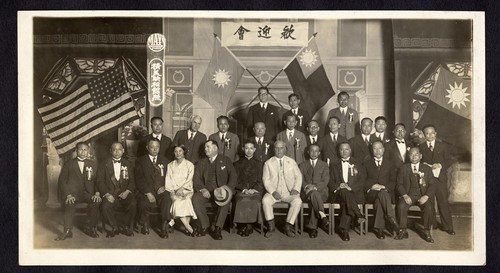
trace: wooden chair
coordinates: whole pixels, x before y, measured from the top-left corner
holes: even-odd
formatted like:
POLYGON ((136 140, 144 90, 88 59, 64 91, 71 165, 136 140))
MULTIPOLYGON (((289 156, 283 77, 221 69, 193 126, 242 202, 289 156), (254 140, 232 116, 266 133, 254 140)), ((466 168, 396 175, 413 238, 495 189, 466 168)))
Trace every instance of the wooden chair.
MULTIPOLYGON (((333 232, 335 232, 335 227, 334 229, 335 221, 336 220, 334 220, 336 216, 340 216, 340 213, 336 213, 335 210, 339 210, 340 208, 340 204, 338 203, 332 203, 331 223, 333 224, 333 232)), ((359 228, 359 235, 366 235, 367 231, 367 227, 366 225, 367 221, 367 217, 365 213, 365 223, 360 225, 359 228)), ((363 211, 363 204, 358 204, 358 207, 360 211, 363 211)))
MULTIPOLYGON (((329 224, 329 228, 328 233, 330 235, 332 235, 334 230, 334 222, 333 209, 332 204, 328 203, 324 203, 324 209, 327 210, 328 210, 329 224)), ((304 209, 309 209, 309 205, 307 202, 303 202, 302 205, 300 212, 300 231, 302 235, 304 228, 304 209)))

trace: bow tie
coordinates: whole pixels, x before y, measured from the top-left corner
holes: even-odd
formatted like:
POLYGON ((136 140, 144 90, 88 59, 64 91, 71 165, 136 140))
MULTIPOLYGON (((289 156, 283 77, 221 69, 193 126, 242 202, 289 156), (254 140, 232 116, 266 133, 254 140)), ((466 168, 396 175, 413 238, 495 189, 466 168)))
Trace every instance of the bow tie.
POLYGON ((398 142, 396 143, 403 144, 406 142, 404 140, 395 140, 398 142))
POLYGON ((84 159, 77 158, 78 162, 84 162, 86 160, 84 159))
POLYGON ((116 164, 117 163, 121 163, 121 159, 116 160, 114 159, 113 158, 113 163, 116 164))
POLYGON ((346 160, 342 159, 343 164, 344 163, 348 163, 349 161, 350 160, 346 160))

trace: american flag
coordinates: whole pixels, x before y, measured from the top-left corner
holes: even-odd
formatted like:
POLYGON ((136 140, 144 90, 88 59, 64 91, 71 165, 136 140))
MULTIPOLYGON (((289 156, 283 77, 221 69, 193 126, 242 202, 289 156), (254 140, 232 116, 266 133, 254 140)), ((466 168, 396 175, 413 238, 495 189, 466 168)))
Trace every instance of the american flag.
POLYGON ((73 150, 78 142, 84 142, 105 132, 115 129, 120 126, 139 118, 128 90, 125 80, 123 71, 121 66, 117 66, 112 68, 100 75, 96 76, 82 86, 58 100, 38 108, 40 114, 49 136, 60 155, 73 150))

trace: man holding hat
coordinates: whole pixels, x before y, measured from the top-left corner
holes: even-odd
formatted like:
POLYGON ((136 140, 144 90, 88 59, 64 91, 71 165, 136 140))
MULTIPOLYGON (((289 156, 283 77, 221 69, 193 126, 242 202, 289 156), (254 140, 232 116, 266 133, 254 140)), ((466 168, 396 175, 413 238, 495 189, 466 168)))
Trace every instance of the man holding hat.
POLYGON ((205 206, 207 202, 214 202, 218 208, 215 218, 215 223, 211 223, 214 227, 212 236, 216 240, 222 240, 221 231, 226 219, 230 207, 230 203, 234 189, 237 183, 237 174, 231 161, 228 157, 219 153, 218 143, 212 140, 205 141, 204 147, 207 158, 201 159, 196 165, 193 179, 194 189, 194 194, 192 200, 194 209, 199 221, 196 230, 196 237, 205 236, 210 223, 205 206))

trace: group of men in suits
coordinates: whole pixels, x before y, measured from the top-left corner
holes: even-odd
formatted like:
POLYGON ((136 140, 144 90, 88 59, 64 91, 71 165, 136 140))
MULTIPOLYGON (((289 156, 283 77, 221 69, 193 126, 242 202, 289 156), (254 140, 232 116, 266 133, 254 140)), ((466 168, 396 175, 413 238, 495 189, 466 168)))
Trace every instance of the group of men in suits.
MULTIPOLYGON (((432 225, 436 226, 434 211, 434 195, 441 217, 441 228, 449 234, 454 234, 448 200, 446 169, 451 165, 451 157, 445 144, 436 140, 436 128, 431 124, 422 130, 427 141, 417 146, 405 139, 406 129, 404 124, 395 124, 392 140, 386 132, 387 120, 382 116, 376 118, 374 122, 365 116, 360 122, 358 113, 348 106, 349 95, 341 91, 337 97, 339 107, 329 111, 325 134, 319 136, 320 126, 316 120, 311 120, 309 114, 299 107, 300 98, 296 93, 289 96, 290 109, 280 119, 278 108, 268 103, 269 90, 263 87, 258 90, 259 103, 249 108, 248 119, 250 137, 246 142, 255 145, 253 157, 262 164, 262 181, 266 191, 262 199, 262 206, 267 226, 266 237, 270 237, 275 231, 273 205, 277 202, 290 203, 284 231, 287 236, 294 237, 293 227, 303 201, 309 203, 310 215, 307 227, 311 238, 317 237, 318 226, 327 230, 329 223, 323 204, 328 201, 341 203, 341 211, 338 232, 342 240, 349 241, 349 228, 363 223, 365 219, 358 206, 366 202, 374 204, 375 214, 374 230, 377 238, 384 239, 386 223, 396 234, 395 239, 408 238, 406 217, 409 206, 416 205, 421 206, 424 216, 424 240, 434 242, 428 231, 432 225), (359 122, 360 134, 356 134, 356 126, 359 122), (393 207, 397 203, 398 220, 393 207)), ((139 224, 141 233, 149 234, 149 215, 153 207, 158 206, 160 210, 161 227, 160 237, 167 238, 174 222, 170 213, 171 200, 164 187, 166 170, 172 148, 183 145, 186 149, 185 158, 195 164, 193 206, 199 219, 192 236, 204 236, 210 230, 215 240, 222 239, 221 231, 229 210, 230 200, 220 201, 232 197, 238 178, 233 163, 239 159, 240 141, 236 134, 229 132, 229 119, 225 115, 217 118, 218 131, 208 137, 199 131, 202 119, 196 115, 191 118, 189 129, 177 131, 173 141, 162 133, 163 120, 157 116, 151 119, 152 133, 141 140, 135 167, 123 157, 124 147, 118 141, 111 146, 111 157, 97 170, 94 162, 87 159, 88 145, 81 143, 76 146, 77 158, 69 161, 64 165, 60 178, 61 189, 65 196, 64 233, 56 239, 63 240, 72 236, 72 218, 74 214, 74 204, 86 201, 89 205, 89 235, 97 238, 96 226, 99 215, 99 202, 105 220, 112 226, 107 236, 112 237, 120 233, 115 214, 116 209, 126 210, 127 215, 126 225, 122 232, 128 236, 132 236, 135 221, 139 224), (211 224, 206 212, 206 202, 212 202, 218 208, 215 219, 211 224)))

